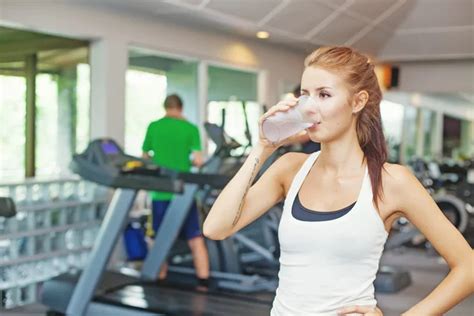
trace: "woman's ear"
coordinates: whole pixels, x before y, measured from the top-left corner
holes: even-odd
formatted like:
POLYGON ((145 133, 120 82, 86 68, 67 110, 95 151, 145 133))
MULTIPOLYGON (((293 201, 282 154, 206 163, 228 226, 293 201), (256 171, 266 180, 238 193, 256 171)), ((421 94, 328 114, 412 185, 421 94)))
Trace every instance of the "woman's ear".
POLYGON ((360 91, 354 95, 352 105, 353 111, 351 111, 355 114, 359 112, 364 108, 367 103, 369 96, 368 92, 364 90, 363 90, 361 91, 360 91))

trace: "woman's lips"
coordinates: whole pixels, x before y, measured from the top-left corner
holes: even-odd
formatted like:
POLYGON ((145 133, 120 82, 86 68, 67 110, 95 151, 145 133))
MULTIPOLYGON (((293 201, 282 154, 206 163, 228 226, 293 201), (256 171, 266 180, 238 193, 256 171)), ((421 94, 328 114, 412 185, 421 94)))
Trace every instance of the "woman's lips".
POLYGON ((322 122, 317 122, 315 123, 308 128, 308 130, 312 131, 317 130, 319 126, 321 123, 322 122))

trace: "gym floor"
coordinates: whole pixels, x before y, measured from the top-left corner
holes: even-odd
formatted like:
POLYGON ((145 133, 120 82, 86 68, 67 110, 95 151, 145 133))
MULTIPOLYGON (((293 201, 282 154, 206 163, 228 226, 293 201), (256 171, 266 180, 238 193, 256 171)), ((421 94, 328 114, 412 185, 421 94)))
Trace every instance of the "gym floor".
MULTIPOLYGON (((440 257, 421 250, 409 249, 404 249, 384 253, 381 263, 410 271, 413 284, 396 294, 389 295, 385 294, 376 295, 380 307, 384 313, 384 316, 392 316, 399 315, 428 295, 445 276, 449 272, 449 268, 445 261, 440 257)), ((471 296, 462 302, 448 313, 445 315, 456 316, 474 316, 474 296, 471 296)))
MULTIPOLYGON (((382 264, 408 269, 411 274, 413 284, 397 294, 378 294, 377 297, 379 304, 385 316, 394 316, 399 315, 415 304, 427 295, 443 278, 448 273, 449 269, 447 265, 443 259, 433 254, 428 253, 425 251, 413 249, 404 249, 389 252, 384 254, 382 258, 382 264)), ((46 309, 42 305, 36 304, 15 309, 8 312, 1 312, 1 316, 33 316, 46 314, 46 309)), ((455 316, 470 316, 474 315, 474 296, 471 296, 462 302, 446 315, 455 316)))

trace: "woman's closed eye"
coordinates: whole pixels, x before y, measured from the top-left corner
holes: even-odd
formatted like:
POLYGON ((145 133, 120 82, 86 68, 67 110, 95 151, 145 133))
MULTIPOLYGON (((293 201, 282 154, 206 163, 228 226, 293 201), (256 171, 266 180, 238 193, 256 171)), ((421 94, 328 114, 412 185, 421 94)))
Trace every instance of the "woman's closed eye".
POLYGON ((321 91, 319 95, 319 97, 324 99, 325 98, 331 97, 331 95, 323 91, 321 91))

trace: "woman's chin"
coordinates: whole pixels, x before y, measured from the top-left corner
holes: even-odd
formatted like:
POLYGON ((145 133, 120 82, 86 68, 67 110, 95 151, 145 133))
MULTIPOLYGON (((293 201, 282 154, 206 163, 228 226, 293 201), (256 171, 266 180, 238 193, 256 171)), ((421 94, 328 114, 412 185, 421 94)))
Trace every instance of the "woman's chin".
POLYGON ((319 142, 319 140, 321 136, 321 130, 320 126, 316 125, 313 125, 306 129, 306 130, 310 138, 313 142, 319 142))
POLYGON ((308 135, 311 141, 314 142, 321 143, 322 140, 321 137, 320 133, 316 131, 314 132, 312 132, 308 131, 308 135))

